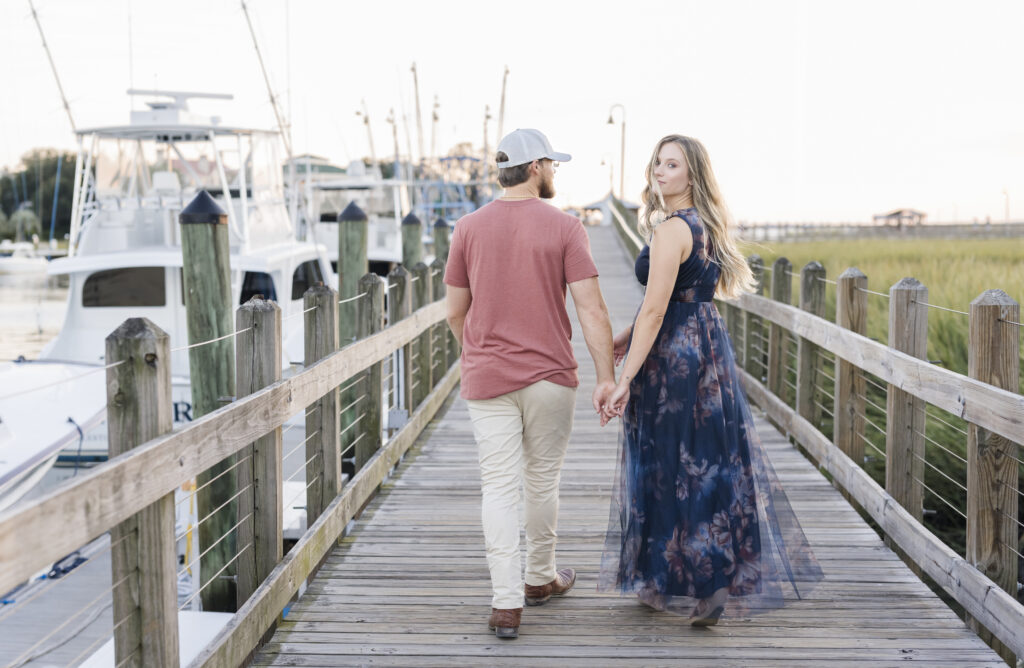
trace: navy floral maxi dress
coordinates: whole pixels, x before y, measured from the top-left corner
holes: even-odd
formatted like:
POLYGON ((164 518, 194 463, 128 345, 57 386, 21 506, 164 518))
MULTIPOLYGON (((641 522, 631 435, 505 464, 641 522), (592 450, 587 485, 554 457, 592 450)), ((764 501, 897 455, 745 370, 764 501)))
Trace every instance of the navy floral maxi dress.
MULTIPOLYGON (((693 251, 681 265, 662 326, 643 366, 631 383, 629 400, 622 418, 623 430, 609 525, 603 556, 599 590, 638 595, 644 603, 659 609, 689 615, 697 601, 726 586, 731 594, 723 616, 747 615, 780 607, 785 597, 798 598, 823 576, 760 442, 737 373, 730 339, 712 299, 720 273, 696 210, 691 208, 672 213, 686 221, 693 235, 693 251)), ((649 246, 636 258, 636 278, 646 286, 649 270, 649 246)))

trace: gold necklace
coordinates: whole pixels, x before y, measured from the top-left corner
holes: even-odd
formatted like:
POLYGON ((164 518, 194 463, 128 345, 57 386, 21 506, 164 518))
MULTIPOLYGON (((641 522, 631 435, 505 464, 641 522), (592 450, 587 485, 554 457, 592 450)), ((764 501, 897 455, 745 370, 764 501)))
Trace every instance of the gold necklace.
POLYGON ((533 199, 537 197, 536 195, 527 195, 523 196, 501 196, 499 199, 506 201, 518 200, 533 199))

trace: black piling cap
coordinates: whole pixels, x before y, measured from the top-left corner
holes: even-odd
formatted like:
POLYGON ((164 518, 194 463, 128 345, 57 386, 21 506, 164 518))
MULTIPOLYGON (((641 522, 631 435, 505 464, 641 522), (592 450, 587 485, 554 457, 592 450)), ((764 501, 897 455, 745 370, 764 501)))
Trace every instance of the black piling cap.
POLYGON ((366 214, 354 201, 349 203, 346 207, 338 216, 338 222, 360 222, 365 221, 368 219, 366 214))
POLYGON ((418 226, 421 225, 421 222, 417 216, 410 212, 402 221, 401 225, 414 225, 418 226))
POLYGON ((227 213, 213 198, 206 190, 200 190, 193 199, 179 214, 179 224, 227 224, 227 213))
POLYGON ((448 222, 442 217, 440 217, 435 221, 434 226, 436 228, 445 228, 449 227, 448 222))

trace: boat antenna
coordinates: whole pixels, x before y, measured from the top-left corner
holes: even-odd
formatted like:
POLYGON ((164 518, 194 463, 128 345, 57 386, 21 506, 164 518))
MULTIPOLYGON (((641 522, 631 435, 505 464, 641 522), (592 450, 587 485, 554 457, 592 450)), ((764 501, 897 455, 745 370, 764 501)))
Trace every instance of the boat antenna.
POLYGON ((32 15, 38 29, 42 42, 45 51, 59 90, 62 99, 63 105, 69 119, 73 133, 77 131, 67 98, 64 91, 47 42, 39 19, 32 0, 28 0, 32 15))

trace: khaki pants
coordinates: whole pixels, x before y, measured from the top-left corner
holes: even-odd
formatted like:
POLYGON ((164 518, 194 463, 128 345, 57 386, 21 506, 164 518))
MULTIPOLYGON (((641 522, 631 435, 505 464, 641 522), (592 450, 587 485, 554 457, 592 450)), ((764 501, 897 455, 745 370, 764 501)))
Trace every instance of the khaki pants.
POLYGON ((555 579, 555 553, 560 473, 572 427, 576 389, 543 380, 519 390, 487 400, 468 400, 468 405, 479 452, 482 488, 482 521, 493 592, 492 607, 500 609, 522 608, 524 599, 518 509, 521 482, 525 489, 525 518, 527 547, 526 584, 544 585, 555 579))

